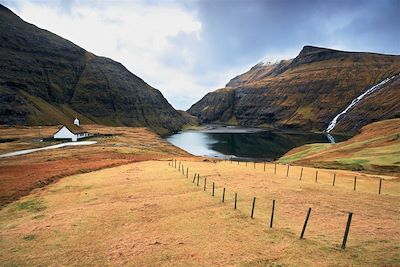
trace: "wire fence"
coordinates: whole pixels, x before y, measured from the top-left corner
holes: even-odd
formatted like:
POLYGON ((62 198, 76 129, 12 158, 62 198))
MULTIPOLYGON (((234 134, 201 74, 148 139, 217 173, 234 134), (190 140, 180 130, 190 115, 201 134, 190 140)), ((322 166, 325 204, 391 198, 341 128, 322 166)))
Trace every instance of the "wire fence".
MULTIPOLYGON (((299 229, 299 239, 305 238, 310 220, 315 224, 320 225, 315 230, 321 231, 321 224, 328 223, 329 228, 342 229, 340 248, 345 249, 350 230, 353 214, 351 211, 332 211, 330 215, 325 211, 321 211, 317 208, 308 207, 303 210, 299 209, 298 205, 294 207, 292 202, 284 199, 275 198, 272 193, 264 192, 263 197, 260 199, 255 196, 251 196, 247 193, 239 194, 238 190, 230 187, 221 181, 219 184, 209 176, 203 176, 197 171, 190 169, 189 166, 184 166, 182 162, 178 162, 173 159, 167 164, 179 172, 190 181, 194 186, 198 187, 223 204, 230 205, 233 209, 246 215, 251 219, 258 217, 265 220, 265 229, 278 227, 287 228, 287 227, 299 229), (335 217, 333 221, 327 222, 325 217, 335 217), (304 215, 304 220, 300 222, 298 218, 304 215), (324 219, 318 222, 319 217, 324 219), (191 170, 191 175, 188 174, 191 170)), ((316 184, 326 183, 326 172, 322 176, 320 170, 312 172, 302 167, 298 170, 289 165, 272 164, 251 162, 253 163, 237 161, 235 165, 248 167, 265 172, 271 172, 275 175, 279 174, 285 178, 292 178, 296 177, 300 181, 309 180, 313 179, 316 184)), ((360 179, 354 176, 353 181, 353 191, 360 189, 359 185, 360 179)), ((335 172, 332 176, 331 186, 337 186, 338 178, 335 172)), ((380 180, 378 194, 382 193, 382 180, 380 180)), ((337 241, 338 237, 338 231, 335 231, 337 241)), ((348 182, 341 185, 348 185, 348 182)))

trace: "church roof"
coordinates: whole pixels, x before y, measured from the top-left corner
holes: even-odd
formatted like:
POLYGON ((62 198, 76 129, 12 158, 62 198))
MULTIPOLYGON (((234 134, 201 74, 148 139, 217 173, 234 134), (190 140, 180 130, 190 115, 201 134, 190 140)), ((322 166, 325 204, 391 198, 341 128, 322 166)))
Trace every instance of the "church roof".
POLYGON ((84 133, 88 132, 87 131, 81 127, 74 124, 64 124, 56 133, 60 131, 64 126, 70 131, 75 134, 84 133))
POLYGON ((77 134, 79 133, 83 133, 88 132, 81 127, 74 124, 65 124, 67 125, 63 125, 67 128, 73 133, 77 134))

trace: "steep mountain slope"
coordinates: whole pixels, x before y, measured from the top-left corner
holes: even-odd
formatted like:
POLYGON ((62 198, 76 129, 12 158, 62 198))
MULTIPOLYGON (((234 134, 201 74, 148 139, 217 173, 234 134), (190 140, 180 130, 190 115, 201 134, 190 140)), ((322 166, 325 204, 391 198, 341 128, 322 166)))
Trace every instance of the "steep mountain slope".
POLYGON ((73 116, 78 115, 83 123, 98 123, 107 125, 146 126, 161 133, 179 130, 188 121, 171 106, 158 90, 154 89, 138 77, 131 73, 121 64, 110 59, 96 56, 68 41, 52 33, 25 22, 5 7, 0 5, 0 124, 47 125, 60 124, 70 120, 73 116))
POLYGON ((384 173, 400 176, 400 119, 392 119, 390 120, 384 120, 367 125, 362 128, 360 133, 348 140, 335 144, 312 144, 301 146, 290 151, 280 158, 278 162, 287 163, 292 163, 304 166, 309 166, 331 168, 357 170, 366 170, 371 172, 384 173))
POLYGON ((261 62, 257 64, 253 67, 247 72, 240 75, 232 79, 227 83, 226 87, 236 87, 261 80, 261 79, 275 76, 285 71, 292 60, 284 60, 274 63, 265 63, 261 62))
MULTIPOLYGON (((209 93, 191 107, 187 112, 198 117, 201 122, 216 122, 256 126, 318 131, 324 131, 331 120, 346 107, 350 104, 352 100, 373 85, 400 72, 400 56, 386 55, 370 53, 346 52, 309 46, 305 46, 296 58, 269 65, 259 64, 247 72, 232 79, 225 88, 209 93)), ((366 124, 381 119, 398 117, 400 108, 400 93, 399 82, 400 76, 390 82, 364 100, 352 111, 343 116, 334 131, 338 132, 353 133, 366 124)))

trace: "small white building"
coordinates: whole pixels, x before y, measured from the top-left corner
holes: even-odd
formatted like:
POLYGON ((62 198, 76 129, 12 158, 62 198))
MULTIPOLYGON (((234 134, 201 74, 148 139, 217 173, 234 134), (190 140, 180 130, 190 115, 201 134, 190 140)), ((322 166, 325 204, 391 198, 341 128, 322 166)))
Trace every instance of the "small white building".
POLYGON ((89 133, 79 126, 81 125, 77 117, 74 121, 74 124, 70 125, 63 125, 54 135, 54 139, 71 139, 71 141, 76 141, 81 138, 88 137, 89 133))

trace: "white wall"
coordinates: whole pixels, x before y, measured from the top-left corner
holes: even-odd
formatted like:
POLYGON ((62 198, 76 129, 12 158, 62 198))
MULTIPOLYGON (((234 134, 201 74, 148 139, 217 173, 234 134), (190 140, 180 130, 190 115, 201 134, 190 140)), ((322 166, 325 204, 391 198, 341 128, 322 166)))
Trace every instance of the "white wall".
POLYGON ((64 126, 55 134, 54 135, 54 139, 71 139, 73 141, 77 141, 77 135, 76 135, 71 132, 64 126))

